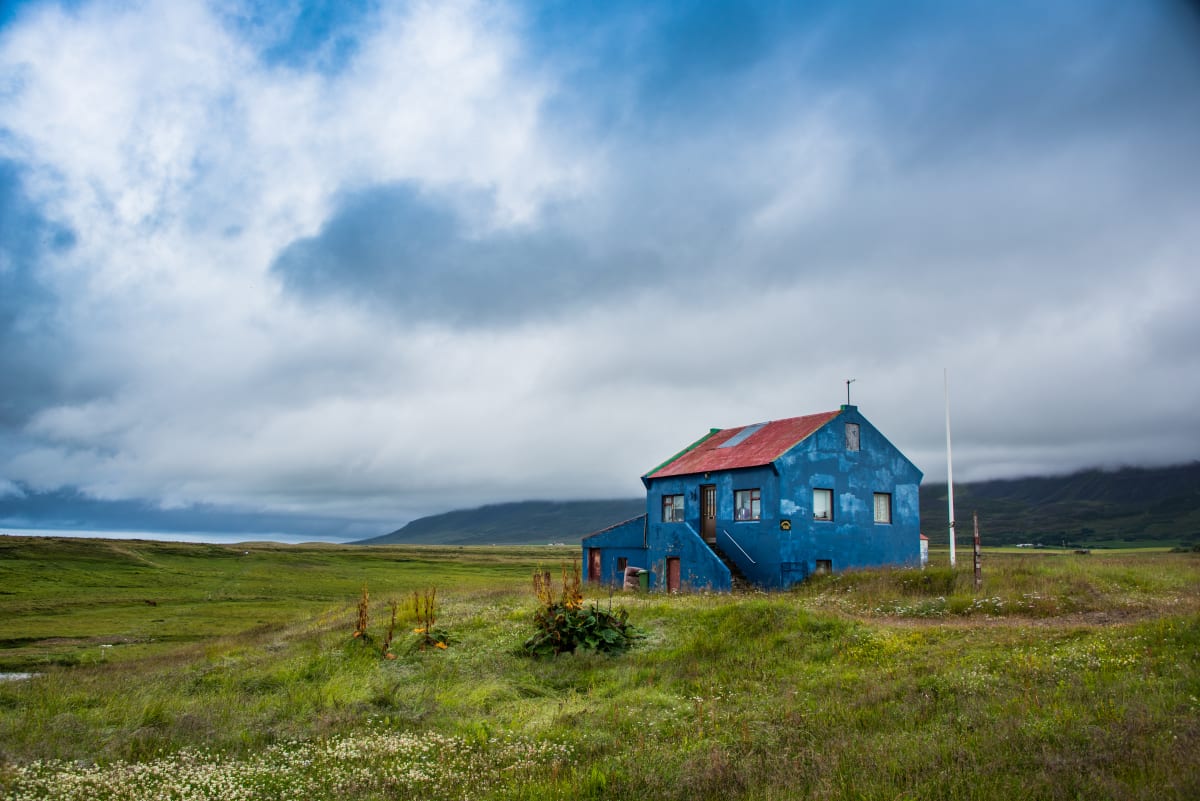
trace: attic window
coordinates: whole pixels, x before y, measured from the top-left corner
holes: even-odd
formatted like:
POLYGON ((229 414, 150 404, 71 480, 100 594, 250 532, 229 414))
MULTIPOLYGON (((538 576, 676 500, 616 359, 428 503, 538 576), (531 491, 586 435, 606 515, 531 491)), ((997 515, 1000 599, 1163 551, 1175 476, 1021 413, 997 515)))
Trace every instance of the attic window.
POLYGON ((832 503, 833 491, 829 489, 813 489, 813 519, 820 521, 832 521, 832 515, 833 507, 832 503))
POLYGON ((735 518, 739 521, 761 520, 761 494, 759 489, 749 489, 735 491, 735 518))
POLYGON ((892 522, 891 495, 888 493, 874 493, 874 523, 890 524, 892 522))
POLYGON ((663 495, 663 503, 662 522, 684 522, 684 496, 681 494, 663 495))
POLYGON ((846 449, 849 451, 860 451, 860 428, 858 423, 845 423, 845 435, 846 449))

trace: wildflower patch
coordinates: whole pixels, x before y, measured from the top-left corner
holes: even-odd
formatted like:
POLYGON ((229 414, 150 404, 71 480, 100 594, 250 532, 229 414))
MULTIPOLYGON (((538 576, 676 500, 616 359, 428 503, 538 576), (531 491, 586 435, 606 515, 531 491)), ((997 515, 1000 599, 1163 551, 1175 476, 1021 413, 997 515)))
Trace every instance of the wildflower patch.
POLYGON ((569 745, 513 737, 467 738, 428 734, 376 731, 353 737, 340 737, 317 742, 292 742, 276 745, 244 760, 229 759, 202 751, 184 751, 148 762, 120 762, 103 766, 82 766, 64 761, 40 761, 16 768, 0 779, 5 799, 58 799, 62 801, 148 801, 167 798, 183 801, 247 801, 265 798, 301 798, 316 801, 370 797, 420 798, 429 801, 473 797, 556 774, 575 761, 569 745))

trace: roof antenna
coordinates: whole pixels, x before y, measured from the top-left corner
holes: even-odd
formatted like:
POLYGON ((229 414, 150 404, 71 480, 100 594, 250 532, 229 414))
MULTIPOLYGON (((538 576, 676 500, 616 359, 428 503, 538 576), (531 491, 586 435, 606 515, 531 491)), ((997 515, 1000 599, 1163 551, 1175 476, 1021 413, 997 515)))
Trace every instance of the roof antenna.
POLYGON ((850 384, 854 383, 857 380, 852 378, 845 381, 846 385, 846 395, 847 399, 846 404, 847 406, 851 405, 850 396, 850 384))

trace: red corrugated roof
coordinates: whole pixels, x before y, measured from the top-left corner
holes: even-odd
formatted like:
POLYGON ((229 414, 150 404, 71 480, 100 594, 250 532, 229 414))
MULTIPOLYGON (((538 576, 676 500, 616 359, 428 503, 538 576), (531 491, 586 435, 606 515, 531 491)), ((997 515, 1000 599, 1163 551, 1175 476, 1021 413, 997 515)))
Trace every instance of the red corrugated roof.
POLYGON ((649 479, 766 465, 809 436, 838 415, 840 410, 780 420, 759 424, 715 431, 691 448, 675 457, 645 476, 649 479), (729 447, 721 447, 748 430, 757 428, 742 439, 729 447))

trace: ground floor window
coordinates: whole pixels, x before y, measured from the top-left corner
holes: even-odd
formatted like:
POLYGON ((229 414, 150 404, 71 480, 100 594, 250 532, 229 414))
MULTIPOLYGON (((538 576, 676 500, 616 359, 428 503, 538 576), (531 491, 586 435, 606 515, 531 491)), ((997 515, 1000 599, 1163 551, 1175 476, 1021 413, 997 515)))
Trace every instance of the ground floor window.
POLYGON ((832 521, 833 515, 833 491, 829 489, 813 489, 813 520, 832 521))
POLYGON ((819 559, 815 561, 815 566, 814 575, 827 575, 832 573, 832 560, 823 560, 819 559))
POLYGON ((892 522, 891 501, 891 495, 888 493, 874 493, 874 523, 890 524, 892 522))
POLYGON ((761 495, 759 489, 749 489, 735 491, 735 519, 740 521, 761 520, 761 495))
POLYGON ((674 495, 663 495, 663 501, 662 522, 684 522, 684 496, 681 494, 674 495))

